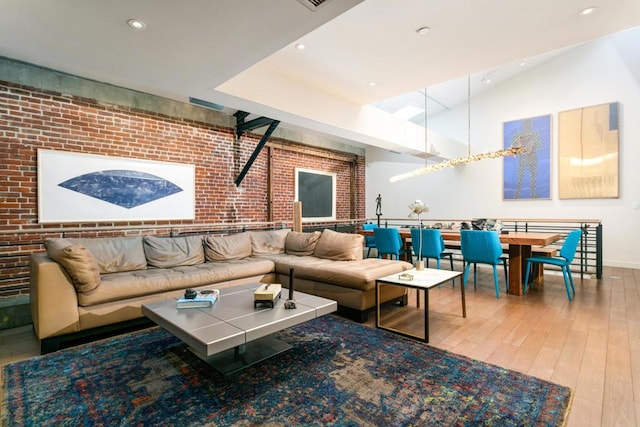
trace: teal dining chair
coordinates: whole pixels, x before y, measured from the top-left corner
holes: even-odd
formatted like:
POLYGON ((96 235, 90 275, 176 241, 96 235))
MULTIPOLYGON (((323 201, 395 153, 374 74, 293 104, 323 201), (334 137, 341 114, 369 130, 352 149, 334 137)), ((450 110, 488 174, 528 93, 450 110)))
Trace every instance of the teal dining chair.
POLYGON ((531 257, 526 259, 526 272, 523 293, 526 294, 532 265, 534 263, 554 265, 560 267, 562 271, 566 290, 569 301, 573 300, 571 295, 575 295, 575 290, 570 267, 576 253, 582 234, 581 229, 577 229, 570 232, 567 236, 560 250, 558 257, 531 257))
POLYGON ((403 240, 397 228, 386 228, 378 227, 373 230, 378 254, 378 258, 382 258, 382 255, 389 255, 392 259, 394 255, 397 261, 399 260, 401 255, 408 253, 404 249, 403 240))
POLYGON ((470 265, 474 264, 474 290, 477 284, 476 277, 478 263, 491 265, 493 268, 493 272, 496 296, 498 299, 500 295, 498 274, 496 266, 500 264, 504 266, 506 290, 508 292, 509 287, 507 269, 507 258, 503 256, 503 251, 498 233, 495 231, 473 230, 461 230, 460 234, 461 242, 461 249, 465 268, 464 269, 463 281, 465 288, 467 282, 470 265))
POLYGON ((417 257, 426 259, 426 267, 429 267, 429 259, 435 259, 437 269, 441 269, 441 259, 448 258, 450 263, 450 268, 452 272, 454 270, 453 263, 453 253, 446 250, 441 231, 438 229, 427 229, 411 228, 411 235, 413 250, 417 257))
MULTIPOLYGON (((368 249, 367 254, 367 258, 370 257, 370 253, 372 248, 376 249, 375 237, 372 235, 365 235, 364 238, 364 242, 365 248, 367 248, 368 249)), ((361 226, 364 231, 368 231, 373 230, 378 227, 378 225, 374 223, 366 223, 361 226)))

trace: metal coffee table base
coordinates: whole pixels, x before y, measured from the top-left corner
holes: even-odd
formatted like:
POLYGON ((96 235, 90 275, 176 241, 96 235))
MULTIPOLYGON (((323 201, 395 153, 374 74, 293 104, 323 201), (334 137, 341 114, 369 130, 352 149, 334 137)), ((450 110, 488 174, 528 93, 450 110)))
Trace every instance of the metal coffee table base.
POLYGON ((226 376, 232 374, 290 349, 291 345, 272 336, 267 336, 207 357, 199 354, 190 347, 189 350, 208 364, 214 369, 226 376))

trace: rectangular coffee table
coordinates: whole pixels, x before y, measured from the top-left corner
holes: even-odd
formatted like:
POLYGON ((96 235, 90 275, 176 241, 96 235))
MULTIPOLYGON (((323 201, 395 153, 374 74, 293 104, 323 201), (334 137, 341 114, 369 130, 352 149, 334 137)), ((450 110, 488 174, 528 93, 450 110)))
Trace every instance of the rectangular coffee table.
MULTIPOLYGON (((376 327, 382 329, 415 339, 419 339, 429 343, 429 291, 430 289, 462 275, 460 272, 443 270, 437 269, 425 268, 421 270, 414 269, 406 271, 401 274, 397 273, 377 279, 375 284, 376 290, 376 327), (380 301, 379 294, 381 285, 387 285, 400 286, 413 289, 424 290, 425 294, 424 325, 424 338, 419 336, 398 330, 390 327, 386 327, 381 324, 380 305, 380 301)), ((462 315, 466 318, 465 288, 460 284, 461 292, 462 315)))
POLYGON ((154 322, 184 342, 194 354, 222 373, 227 375, 289 349, 290 345, 274 338, 270 334, 338 310, 336 301, 295 291, 294 297, 296 305, 296 309, 284 309, 285 298, 277 300, 273 308, 267 306, 254 308, 254 292, 261 284, 252 284, 220 289, 220 297, 213 307, 180 309, 176 308, 176 300, 170 299, 143 304, 142 313, 154 322))

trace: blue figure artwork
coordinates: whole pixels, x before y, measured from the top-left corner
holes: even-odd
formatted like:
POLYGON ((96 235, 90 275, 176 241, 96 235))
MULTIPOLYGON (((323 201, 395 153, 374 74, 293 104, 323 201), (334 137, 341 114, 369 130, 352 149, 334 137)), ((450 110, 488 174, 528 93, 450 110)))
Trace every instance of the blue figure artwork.
POLYGON ((516 147, 523 148, 522 152, 516 156, 504 158, 504 185, 503 195, 504 199, 550 199, 550 137, 551 115, 537 117, 518 120, 504 123, 504 148, 516 147))
POLYGON ((107 170, 85 174, 75 177, 58 184, 61 187, 101 200, 128 209, 136 207, 183 191, 183 189, 171 182, 152 174, 131 170, 107 170))

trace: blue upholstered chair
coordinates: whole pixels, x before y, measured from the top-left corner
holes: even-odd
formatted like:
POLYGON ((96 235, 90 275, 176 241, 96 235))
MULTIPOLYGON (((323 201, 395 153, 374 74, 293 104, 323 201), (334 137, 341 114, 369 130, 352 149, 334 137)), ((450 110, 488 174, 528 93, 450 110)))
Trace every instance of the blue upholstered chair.
MULTIPOLYGON (((365 248, 369 249, 368 250, 367 253, 367 258, 370 256, 370 252, 372 248, 376 248, 375 237, 372 235, 365 235, 364 238, 364 242, 365 248)), ((366 223, 362 225, 362 229, 366 231, 369 230, 373 230, 378 227, 378 225, 373 223, 366 223)))
POLYGON ((562 271, 566 290, 569 301, 573 300, 571 295, 575 295, 575 290, 570 266, 575 256, 576 251, 582 235, 582 231, 579 229, 569 232, 561 249, 558 257, 533 257, 527 258, 526 272, 523 292, 526 294, 529 281, 530 270, 533 263, 548 264, 554 265, 560 267, 562 271))
POLYGON ((378 258, 382 258, 382 255, 390 255, 392 259, 394 255, 397 261, 399 260, 401 255, 405 254, 406 252, 403 247, 403 240, 397 228, 386 228, 378 227, 373 230, 378 254, 378 258))
POLYGON ((470 265, 474 264, 474 290, 476 287, 476 269, 478 263, 492 265, 496 296, 498 299, 500 295, 498 275, 496 266, 502 263, 504 267, 506 288, 508 293, 507 258, 503 256, 503 251, 499 236, 496 231, 472 230, 461 230, 461 249, 465 266, 463 280, 464 286, 466 286, 470 265))
POLYGON ((424 258, 427 260, 426 267, 429 267, 429 259, 436 259, 436 267, 440 270, 440 260, 444 258, 449 258, 451 271, 453 271, 453 256, 452 252, 446 251, 441 231, 438 229, 425 229, 413 228, 411 231, 412 245, 414 253, 420 258, 424 258))

